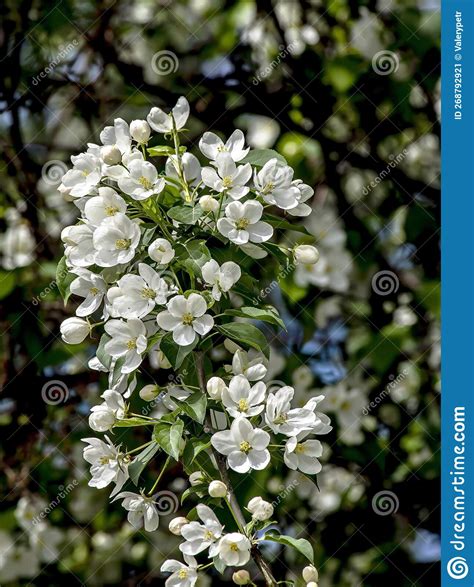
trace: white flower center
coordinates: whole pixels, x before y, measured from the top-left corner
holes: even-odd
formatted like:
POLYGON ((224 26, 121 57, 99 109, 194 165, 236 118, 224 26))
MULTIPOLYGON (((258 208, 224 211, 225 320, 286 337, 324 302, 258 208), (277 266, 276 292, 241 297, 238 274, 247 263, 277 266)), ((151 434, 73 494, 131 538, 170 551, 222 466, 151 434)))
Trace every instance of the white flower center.
POLYGON ((304 454, 305 452, 305 448, 303 444, 299 443, 298 443, 295 448, 295 452, 298 454, 304 454))
POLYGON ((105 207, 105 212, 107 216, 114 216, 119 210, 117 207, 110 205, 105 207))
POLYGON ((267 194, 273 191, 275 187, 275 186, 273 182, 269 182, 265 184, 262 190, 263 195, 264 194, 267 194))
POLYGON ((144 288, 143 288, 141 293, 143 298, 148 299, 155 299, 156 297, 156 291, 150 288, 146 287, 144 288))
POLYGON ((152 182, 145 177, 143 176, 141 176, 138 180, 141 186, 142 185, 144 189, 149 190, 153 187, 153 186, 152 182))
POLYGON ((205 541, 210 541, 214 539, 214 535, 211 531, 207 530, 204 532, 204 536, 203 536, 205 541))
POLYGON ((128 340, 126 344, 128 350, 133 350, 137 348, 137 344, 136 343, 137 339, 135 338, 128 340))
POLYGON ((194 316, 190 313, 184 313, 182 317, 182 323, 185 325, 191 325, 193 324, 194 316))
POLYGON ((248 410, 249 406, 249 404, 247 400, 245 399, 240 399, 238 403, 238 408, 240 412, 245 412, 248 410))
POLYGON ((246 454, 248 454, 252 448, 249 442, 247 441, 242 441, 239 446, 240 450, 246 454))
POLYGON ((130 239, 117 239, 115 243, 115 245, 116 249, 123 250, 125 250, 129 248, 130 247, 131 241, 130 239))
POLYGON ((238 545, 236 543, 232 543, 229 545, 229 549, 234 552, 238 552, 239 550, 238 545))
POLYGON ((226 176, 222 179, 223 187, 226 188, 231 188, 233 184, 233 180, 231 176, 226 176))
POLYGON ((228 150, 225 145, 220 145, 217 147, 217 151, 220 153, 224 152, 228 152, 228 150))
POLYGON ((94 287, 91 287, 89 291, 90 291, 90 293, 94 296, 98 295, 100 293, 98 288, 94 287))
POLYGON ((183 568, 178 571, 178 576, 180 579, 184 579, 187 578, 188 574, 188 570, 183 568))
POLYGON ((235 226, 237 230, 243 230, 247 229, 247 228, 250 223, 249 219, 248 219, 244 217, 239 219, 235 222, 235 226))

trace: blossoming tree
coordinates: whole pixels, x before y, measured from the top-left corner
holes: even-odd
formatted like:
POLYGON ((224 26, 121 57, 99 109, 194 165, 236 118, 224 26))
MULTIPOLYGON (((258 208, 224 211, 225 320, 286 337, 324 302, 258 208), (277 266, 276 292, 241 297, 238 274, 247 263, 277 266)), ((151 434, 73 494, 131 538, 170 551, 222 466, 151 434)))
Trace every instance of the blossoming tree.
POLYGON ((309 216, 312 188, 293 178, 293 171, 275 151, 247 149, 242 131, 237 130, 225 141, 209 131, 200 138, 199 149, 208 162, 205 166, 179 142, 189 115, 189 104, 182 96, 170 113, 153 107, 146 120, 125 121, 117 119, 100 133, 101 145, 90 144, 86 152, 72 157, 73 168, 64 175, 59 190, 76 203, 81 215, 79 222, 62 230, 65 254, 58 267, 58 283, 66 302, 71 294, 81 299, 74 316, 61 323, 61 335, 66 343, 78 344, 93 332, 101 333, 96 355, 90 362, 90 368, 108 373, 108 388, 102 393, 103 403, 93 407, 88 421, 93 430, 110 436, 85 439, 84 459, 91 465, 91 487, 112 487, 111 498, 121 500, 132 526, 152 532, 159 526, 159 514, 155 497, 162 475, 173 460, 180 462, 191 483, 181 501, 193 496, 199 503, 189 516, 172 519, 169 530, 184 539, 180 546, 184 562, 170 559, 162 565, 169 586, 193 587, 199 572, 212 566, 222 573, 228 566, 236 569, 232 577, 236 584, 254 584, 248 571, 241 568, 253 559, 266 586, 280 584, 260 550, 261 541, 274 541, 296 549, 310 564, 303 570, 303 581, 314 587, 317 580, 312 547, 307 540, 279 534, 272 504, 257 496, 247 504, 240 503, 232 484, 232 476, 249 475, 270 466, 272 459, 282 459, 288 468, 313 476, 320 471, 321 442, 315 437, 331 431, 329 418, 316 410, 323 396, 313 397, 302 407, 292 407, 294 391, 290 386, 267 390, 265 379, 270 344, 258 324, 267 323, 279 329, 285 327, 276 310, 259 298, 258 263, 274 263, 276 272, 292 265, 311 265, 318 261, 318 252, 303 235, 303 242, 290 249, 270 242, 276 230, 306 231, 283 217, 309 216), (114 428, 143 427, 149 440, 139 447, 117 446, 111 439, 114 428), (169 386, 158 386, 143 362, 148 355, 175 373, 169 386), (139 372, 151 381, 139 392, 140 399, 150 403, 149 415, 132 413, 130 403, 139 372), (152 459, 160 460, 161 470, 152 487, 143 487, 142 474, 152 459), (232 514, 233 527, 224 527, 215 504, 225 505, 232 514), (155 416, 152 408, 163 403, 169 410, 155 416), (159 145, 154 131, 164 139, 159 145), (154 162, 163 163, 160 171, 154 162))

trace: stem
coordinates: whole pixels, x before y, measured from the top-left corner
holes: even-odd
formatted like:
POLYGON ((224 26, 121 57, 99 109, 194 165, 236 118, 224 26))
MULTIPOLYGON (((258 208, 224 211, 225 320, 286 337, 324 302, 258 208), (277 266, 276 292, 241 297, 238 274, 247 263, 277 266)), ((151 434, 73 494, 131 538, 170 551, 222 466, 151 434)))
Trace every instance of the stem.
MULTIPOLYGON (((232 513, 236 522, 240 529, 244 529, 246 525, 246 521, 241 508, 236 497, 228 474, 225 456, 216 451, 211 445, 213 454, 215 458, 222 482, 227 486, 228 490, 227 504, 232 513)), ((251 556, 261 572, 268 587, 276 587, 278 583, 272 574, 270 567, 263 557, 257 544, 251 546, 251 556)), ((202 359, 202 352, 197 352, 196 359, 197 373, 200 387, 202 392, 206 394, 206 385, 202 359)), ((212 432, 213 427, 209 415, 206 415, 205 425, 212 432)))
POLYGON ((150 491, 148 492, 148 496, 152 496, 154 492, 158 485, 158 484, 162 477, 169 464, 171 457, 168 456, 163 467, 150 491))
POLYGON ((189 187, 185 178, 184 171, 182 166, 181 157, 179 149, 180 146, 178 138, 178 132, 176 128, 174 117, 172 115, 173 130, 172 132, 176 156, 177 166, 177 172, 182 186, 185 192, 185 201, 189 203, 192 202, 192 195, 190 194, 189 187))

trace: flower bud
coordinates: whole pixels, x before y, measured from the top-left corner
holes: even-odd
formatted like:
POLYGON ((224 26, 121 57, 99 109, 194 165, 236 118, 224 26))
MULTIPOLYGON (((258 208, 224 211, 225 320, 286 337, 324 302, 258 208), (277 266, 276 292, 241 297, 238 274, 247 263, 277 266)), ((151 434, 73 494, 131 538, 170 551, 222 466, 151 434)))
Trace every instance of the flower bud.
POLYGON ((114 425, 116 421, 116 418, 112 410, 108 409, 107 406, 97 406, 94 410, 89 417, 89 425, 91 429, 97 432, 104 432, 110 430, 114 425))
POLYGON ((271 518, 273 514, 274 509, 272 504, 264 500, 260 497, 255 497, 248 502, 247 508, 250 513, 252 513, 252 519, 260 521, 265 521, 271 518))
POLYGON ((250 583, 250 576, 248 572, 248 571, 242 569, 233 573, 232 578, 233 582, 238 585, 246 585, 250 583))
POLYGON ((293 254, 294 260, 296 264, 307 265, 315 264, 318 260, 320 255, 318 250, 314 246, 308 245, 299 245, 293 250, 293 254))
POLYGON ((139 143, 147 143, 149 139, 151 130, 149 124, 144 120, 133 120, 130 124, 130 131, 131 137, 139 143))
POLYGON ((318 583, 317 583, 313 581, 312 581, 308 583, 307 583, 306 587, 318 587, 318 583))
POLYGON ((222 498, 226 496, 228 489, 226 485, 221 481, 217 480, 213 480, 209 485, 208 490, 209 496, 217 498, 222 498))
POLYGON ((219 207, 219 203, 216 199, 209 195, 203 195, 199 200, 199 204, 202 209, 207 212, 211 212, 215 213, 218 211, 219 207))
POLYGON ((120 149, 115 145, 106 145, 101 148, 101 156, 104 162, 108 165, 115 165, 121 162, 122 155, 120 149))
POLYGON ((312 565, 308 565, 303 569, 302 574, 303 578, 306 583, 316 582, 318 580, 319 576, 317 569, 312 565))
POLYGON ((149 384, 144 387, 140 390, 139 395, 142 400, 150 402, 154 400, 159 394, 159 388, 158 386, 153 384, 149 384))
POLYGON ((206 387, 208 395, 214 400, 219 401, 222 397, 222 392, 226 389, 226 385, 223 379, 219 377, 211 377, 208 381, 206 387))
POLYGON ((177 536, 181 536, 181 530, 183 526, 189 523, 188 519, 184 517, 177 517, 173 519, 172 519, 169 524, 169 529, 171 533, 177 536))
POLYGON ((61 336, 63 341, 68 344, 79 344, 90 334, 90 325, 86 320, 76 317, 72 317, 63 321, 60 327, 61 336))
POLYGON ((189 477, 189 481, 191 485, 192 486, 196 486, 201 484, 204 483, 205 479, 203 474, 201 471, 197 471, 192 473, 189 477))

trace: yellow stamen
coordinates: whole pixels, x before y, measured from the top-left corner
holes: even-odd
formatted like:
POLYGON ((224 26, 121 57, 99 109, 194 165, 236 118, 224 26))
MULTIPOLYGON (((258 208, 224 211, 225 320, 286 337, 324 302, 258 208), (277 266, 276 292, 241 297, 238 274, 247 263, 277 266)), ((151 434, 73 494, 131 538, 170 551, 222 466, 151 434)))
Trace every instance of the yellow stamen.
POLYGON ((131 243, 131 240, 129 239, 117 239, 115 243, 116 249, 125 250, 129 248, 131 243))
POLYGON ((240 451, 241 451, 247 454, 251 449, 252 448, 249 442, 245 441, 242 441, 240 444, 240 451))
POLYGON ((238 220, 237 220, 235 224, 237 230, 245 230, 248 226, 250 223, 250 221, 246 218, 242 218, 238 220))

